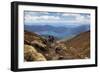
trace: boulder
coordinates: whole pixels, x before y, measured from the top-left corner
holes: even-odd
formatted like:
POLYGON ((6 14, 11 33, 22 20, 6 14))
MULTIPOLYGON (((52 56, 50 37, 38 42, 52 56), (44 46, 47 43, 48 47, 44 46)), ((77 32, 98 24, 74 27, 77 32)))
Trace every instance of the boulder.
POLYGON ((24 45, 24 59, 27 61, 46 61, 46 59, 41 53, 37 52, 37 50, 32 46, 28 45, 24 45))

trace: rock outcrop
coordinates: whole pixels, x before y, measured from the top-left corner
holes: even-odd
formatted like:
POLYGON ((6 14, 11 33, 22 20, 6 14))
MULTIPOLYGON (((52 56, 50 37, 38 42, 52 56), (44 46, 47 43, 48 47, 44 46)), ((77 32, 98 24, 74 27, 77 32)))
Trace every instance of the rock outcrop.
POLYGON ((24 57, 25 61, 46 61, 46 59, 41 53, 37 52, 37 50, 33 47, 28 45, 24 45, 24 57))

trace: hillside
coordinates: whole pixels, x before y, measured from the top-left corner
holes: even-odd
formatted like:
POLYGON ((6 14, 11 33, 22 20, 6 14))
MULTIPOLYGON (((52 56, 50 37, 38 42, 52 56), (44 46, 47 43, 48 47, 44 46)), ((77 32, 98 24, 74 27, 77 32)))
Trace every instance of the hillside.
POLYGON ((66 47, 70 49, 72 53, 76 55, 77 53, 77 58, 79 56, 81 58, 85 58, 86 57, 87 58, 88 57, 89 59, 90 55, 90 31, 88 31, 86 32, 80 33, 80 34, 71 39, 67 41, 62 41, 59 43, 64 43, 62 44, 66 45, 66 47))
POLYGON ((67 59, 65 60, 70 59, 81 59, 90 58, 90 31, 85 32, 81 33, 69 40, 57 40, 52 42, 48 40, 50 38, 46 38, 39 35, 35 33, 31 32, 25 30, 24 33, 24 57, 25 61, 42 61, 46 60, 44 61, 49 60, 58 60, 67 59))

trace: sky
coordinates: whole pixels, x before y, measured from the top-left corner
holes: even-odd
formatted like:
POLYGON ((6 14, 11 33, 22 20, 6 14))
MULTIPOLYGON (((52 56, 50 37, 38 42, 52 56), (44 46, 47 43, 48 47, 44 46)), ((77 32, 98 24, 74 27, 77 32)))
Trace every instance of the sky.
POLYGON ((24 21, 25 25, 46 25, 43 23, 53 23, 51 24, 47 24, 49 25, 53 25, 57 23, 62 23, 65 25, 71 24, 70 25, 72 24, 73 25, 82 25, 86 24, 84 25, 90 24, 90 14, 86 13, 74 13, 60 12, 43 12, 29 11, 24 11, 24 21))

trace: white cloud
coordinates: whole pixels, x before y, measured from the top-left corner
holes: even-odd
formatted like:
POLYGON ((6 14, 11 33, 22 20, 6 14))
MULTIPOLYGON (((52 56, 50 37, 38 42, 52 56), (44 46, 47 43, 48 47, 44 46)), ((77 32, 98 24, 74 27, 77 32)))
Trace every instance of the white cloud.
POLYGON ((38 21, 39 23, 39 21, 44 22, 45 22, 52 21, 50 22, 58 20, 61 18, 57 16, 50 16, 46 15, 40 16, 36 16, 26 15, 25 18, 25 22, 31 23, 36 22, 38 21))
POLYGON ((77 15, 76 20, 76 21, 80 23, 84 23, 89 24, 90 22, 90 16, 88 19, 87 16, 79 15, 77 15))
POLYGON ((71 13, 72 14, 64 13, 61 15, 63 16, 61 17, 59 15, 54 16, 52 15, 48 15, 51 13, 45 12, 40 12, 38 13, 43 13, 43 14, 39 16, 40 15, 32 15, 32 13, 28 12, 30 13, 26 13, 25 16, 25 23, 58 23, 56 22, 61 23, 67 23, 76 24, 74 23, 79 24, 89 24, 90 22, 90 15, 85 15, 77 14, 73 14, 71 13), (69 17, 70 17, 74 18, 69 20, 67 18, 69 17), (62 18, 63 17, 64 15, 64 18, 62 18))
POLYGON ((40 16, 41 19, 48 20, 57 20, 61 18, 57 16, 50 16, 44 15, 46 16, 40 16))
POLYGON ((76 14, 68 14, 64 13, 63 16, 68 17, 73 17, 75 19, 73 20, 68 20, 68 22, 74 23, 78 23, 82 24, 86 23, 86 24, 90 23, 90 15, 86 15, 76 14))
POLYGON ((76 17, 81 14, 78 14, 74 13, 76 14, 72 13, 63 13, 63 16, 67 16, 65 17, 70 16, 76 17))

